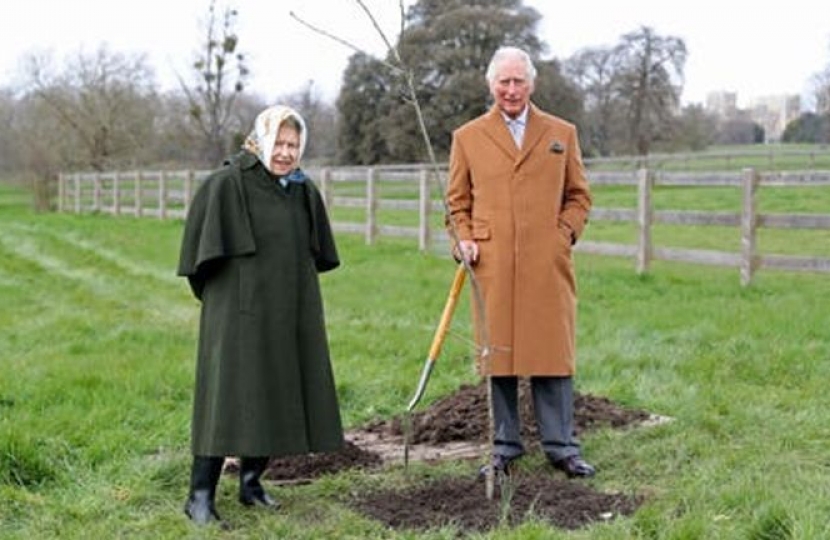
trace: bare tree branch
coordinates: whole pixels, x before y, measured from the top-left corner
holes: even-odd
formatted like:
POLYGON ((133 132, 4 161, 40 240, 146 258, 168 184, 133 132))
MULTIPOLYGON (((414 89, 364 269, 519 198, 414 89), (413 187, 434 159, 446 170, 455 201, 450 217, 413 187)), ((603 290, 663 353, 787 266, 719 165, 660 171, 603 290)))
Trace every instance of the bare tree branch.
POLYGON ((355 0, 363 10, 372 23, 375 29, 381 37, 385 44, 386 44, 387 50, 394 53, 397 60, 400 62, 400 58, 397 52, 397 49, 392 46, 386 35, 382 30, 378 24, 376 19, 372 13, 366 6, 363 0, 355 0))
MULTIPOLYGON (((332 34, 309 23, 291 11, 290 16, 305 26, 313 31, 331 39, 351 49, 356 52, 363 54, 367 56, 372 56, 362 49, 343 39, 332 34)), ((377 60, 395 72, 399 74, 405 73, 403 69, 387 61, 380 59, 377 60)))

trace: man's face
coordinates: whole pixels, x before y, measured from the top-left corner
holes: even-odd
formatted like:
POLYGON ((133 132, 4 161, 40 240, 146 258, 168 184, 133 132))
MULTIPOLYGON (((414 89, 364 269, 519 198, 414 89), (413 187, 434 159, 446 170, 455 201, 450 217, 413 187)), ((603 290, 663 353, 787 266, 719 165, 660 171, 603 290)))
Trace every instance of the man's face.
POLYGON ((491 93, 498 107, 507 115, 512 118, 517 117, 525 108, 534 89, 533 83, 527 77, 526 65, 519 59, 509 58, 504 60, 497 66, 496 75, 490 86, 491 93))
POLYGON ((299 153, 300 137, 298 131, 291 126, 284 124, 280 127, 272 152, 271 159, 271 172, 276 175, 282 176, 287 174, 296 168, 299 153))

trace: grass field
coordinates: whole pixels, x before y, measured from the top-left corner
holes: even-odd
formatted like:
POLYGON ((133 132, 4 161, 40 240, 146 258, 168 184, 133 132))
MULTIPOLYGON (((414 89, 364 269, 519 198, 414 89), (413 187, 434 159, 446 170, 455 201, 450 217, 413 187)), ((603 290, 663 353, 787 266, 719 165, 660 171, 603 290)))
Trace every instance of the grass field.
MULTIPOLYGON (((21 190, 0 185, 0 538, 133 538, 450 539, 458 532, 450 527, 424 534, 396 533, 358 515, 338 500, 348 491, 394 486, 437 475, 473 475, 477 463, 415 464, 408 479, 398 467, 375 473, 341 473, 310 485, 273 489, 284 509, 275 515, 246 510, 236 503, 233 478, 222 479, 218 503, 223 516, 239 526, 233 531, 195 530, 181 513, 188 482, 190 397, 192 391, 198 305, 175 271, 182 222, 89 215, 34 214, 21 190)), ((533 520, 514 530, 497 530, 479 539, 679 539, 818 540, 830 537, 830 276, 763 271, 749 288, 740 288, 736 270, 657 262, 648 276, 635 277, 630 260, 577 255, 580 295, 578 389, 674 419, 661 427, 593 433, 582 439, 585 456, 599 468, 593 487, 646 495, 647 503, 632 517, 573 532, 558 531, 533 520)), ((356 235, 337 237, 344 267, 322 277, 333 360, 344 421, 350 427, 401 413, 413 391, 454 270, 449 259, 418 253, 410 241, 383 240, 370 248, 356 235)), ((475 379, 470 358, 469 305, 464 298, 422 406, 475 379)), ((672 230, 666 230, 667 241, 682 241, 672 230)), ((791 204, 772 196, 769 206, 791 204)))
MULTIPOLYGON (((830 152, 827 145, 810 144, 777 143, 775 144, 758 144, 713 146, 702 152, 653 154, 648 157, 648 168, 665 171, 739 171, 746 167, 753 167, 763 171, 826 170, 830 167, 830 152)), ((641 166, 641 158, 634 156, 622 156, 609 158, 585 159, 588 166, 594 170, 617 170, 627 168, 635 169, 641 166)))

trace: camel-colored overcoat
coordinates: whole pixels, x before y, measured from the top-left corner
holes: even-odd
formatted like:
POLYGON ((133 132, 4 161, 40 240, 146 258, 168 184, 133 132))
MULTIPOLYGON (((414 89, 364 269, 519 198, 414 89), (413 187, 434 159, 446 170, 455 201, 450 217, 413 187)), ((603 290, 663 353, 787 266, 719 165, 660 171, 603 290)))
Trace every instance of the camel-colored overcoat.
POLYGON ((483 311, 473 302, 473 314, 479 351, 486 346, 490 354, 480 356, 479 369, 482 374, 528 376, 572 376, 575 372, 575 334, 577 293, 571 246, 583 232, 592 202, 575 126, 530 104, 521 149, 517 148, 500 110, 495 106, 490 111, 458 128, 453 134, 447 192, 448 226, 453 226, 458 240, 474 240, 479 245, 479 261, 473 268, 484 302, 483 311), (479 315, 482 311, 486 322, 484 327, 479 315))

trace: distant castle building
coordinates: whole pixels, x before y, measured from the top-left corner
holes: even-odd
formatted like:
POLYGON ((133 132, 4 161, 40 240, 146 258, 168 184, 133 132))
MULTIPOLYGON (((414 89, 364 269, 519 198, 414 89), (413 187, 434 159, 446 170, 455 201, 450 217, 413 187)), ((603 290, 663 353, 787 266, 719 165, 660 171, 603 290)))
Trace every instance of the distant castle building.
POLYGON ((788 123, 798 118, 801 113, 801 100, 799 95, 785 95, 781 94, 756 98, 751 101, 749 109, 751 118, 765 129, 765 143, 779 142, 788 123))
POLYGON ((733 118, 737 112, 737 94, 734 92, 718 91, 708 93, 706 97, 705 110, 723 119, 733 118))
POLYGON ((742 112, 748 115, 749 119, 762 127, 765 134, 765 142, 770 143, 780 141, 787 124, 800 116, 801 112, 801 100, 799 95, 772 95, 752 99, 746 112, 737 108, 737 92, 718 91, 707 94, 705 106, 706 111, 724 120, 736 118, 742 112))

